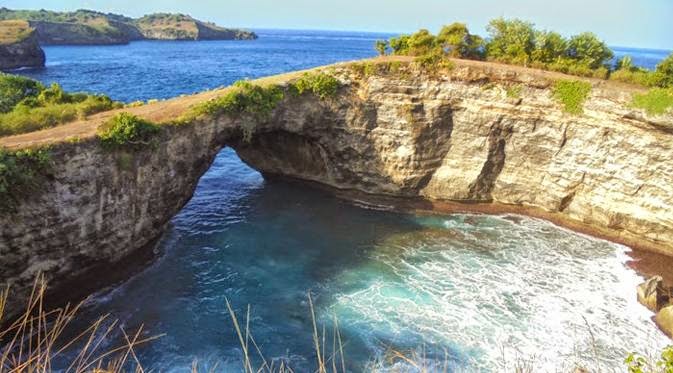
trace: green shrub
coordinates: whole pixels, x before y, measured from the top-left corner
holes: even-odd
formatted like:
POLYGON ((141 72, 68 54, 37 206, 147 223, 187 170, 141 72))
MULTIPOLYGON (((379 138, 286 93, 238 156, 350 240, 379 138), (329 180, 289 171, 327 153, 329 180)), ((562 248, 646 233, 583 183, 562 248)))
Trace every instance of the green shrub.
POLYGON ((435 49, 429 53, 419 56, 414 59, 414 62, 425 71, 432 73, 436 72, 440 70, 451 70, 455 66, 451 60, 447 58, 442 49, 435 49))
POLYGON ((452 24, 444 26, 443 27, 436 38, 436 44, 448 52, 449 56, 456 57, 478 59, 483 58, 483 52, 484 42, 482 38, 476 35, 471 34, 465 24, 456 22, 452 24))
POLYGON ((659 87, 673 87, 673 52, 665 59, 658 64, 655 71, 654 76, 654 84, 659 87))
POLYGON ((607 47, 606 43, 600 40, 595 34, 589 32, 586 32, 573 36, 570 40, 568 44, 567 56, 576 61, 581 65, 587 66, 591 69, 597 69, 607 64, 613 56, 613 52, 607 47))
POLYGON ((276 85, 265 87, 253 84, 247 81, 240 81, 235 83, 230 91, 222 96, 199 105, 194 110, 193 114, 197 115, 209 115, 216 116, 226 114, 248 114, 253 115, 261 119, 267 118, 272 112, 284 97, 282 89, 276 85))
POLYGON ((0 113, 6 113, 10 111, 20 102, 28 97, 33 97, 38 95, 44 88, 42 84, 34 80, 19 76, 2 73, 0 73, 0 113))
POLYGON ((552 88, 552 93, 554 98, 563 105, 564 111, 571 114, 578 115, 583 113, 583 106, 591 91, 591 84, 587 82, 574 80, 560 80, 555 82, 552 88))
POLYGON ((160 131, 160 127, 148 121, 128 113, 124 112, 118 114, 111 119, 99 128, 98 132, 98 136, 103 146, 109 149, 122 148, 126 148, 139 149, 152 144, 152 137, 160 131))
POLYGON ((51 158, 48 150, 44 149, 35 150, 31 149, 16 151, 9 151, 0 148, 0 211, 14 208, 17 202, 38 188, 41 180, 49 169, 51 165, 51 158))
POLYGON ((622 68, 615 71, 610 74, 609 79, 612 80, 636 85, 647 86, 651 86, 655 85, 655 76, 653 72, 644 69, 636 68, 622 68))
POLYGON ((78 119, 83 119, 92 114, 120 107, 123 105, 113 101, 108 96, 86 96, 84 100, 79 102, 51 104, 46 106, 34 106, 23 103, 19 104, 11 111, 0 115, 0 136, 6 136, 30 132, 52 127, 78 119))
POLYGON ((666 113, 669 109, 673 108, 673 88, 654 88, 643 94, 635 94, 632 101, 632 106, 638 108, 644 109, 649 115, 661 115, 666 113))
POLYGON ((673 346, 669 346, 662 351, 660 358, 655 361, 638 354, 632 353, 626 358, 624 362, 626 365, 629 373, 668 373, 673 372, 673 346))
POLYGON ((296 94, 301 95, 309 91, 323 100, 336 95, 341 84, 338 79, 331 75, 320 71, 319 73, 305 74, 293 83, 290 86, 296 94))
POLYGON ((506 87, 506 96, 509 98, 515 98, 517 99, 521 97, 522 90, 522 86, 520 85, 512 85, 514 86, 510 86, 506 87))

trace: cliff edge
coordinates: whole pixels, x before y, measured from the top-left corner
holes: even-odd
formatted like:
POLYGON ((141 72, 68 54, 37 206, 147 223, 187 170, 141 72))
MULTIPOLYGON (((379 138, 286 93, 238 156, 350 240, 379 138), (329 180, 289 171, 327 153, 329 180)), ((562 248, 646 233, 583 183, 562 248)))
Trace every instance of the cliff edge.
POLYGON ((45 63, 45 54, 39 45, 35 31, 26 21, 0 21, 0 70, 8 70, 25 67, 44 67, 45 63))

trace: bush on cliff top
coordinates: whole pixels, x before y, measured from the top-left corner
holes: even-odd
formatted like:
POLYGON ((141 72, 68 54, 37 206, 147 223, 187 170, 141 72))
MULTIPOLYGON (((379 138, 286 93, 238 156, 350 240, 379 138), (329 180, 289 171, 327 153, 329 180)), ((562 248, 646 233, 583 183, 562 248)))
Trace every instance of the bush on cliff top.
POLYGON ((134 149, 138 149, 152 144, 152 137, 160 131, 160 127, 148 121, 128 113, 123 112, 117 115, 103 125, 98 131, 98 135, 104 147, 111 149, 123 147, 129 147, 134 149))
POLYGON ((90 95, 82 93, 67 93, 57 84, 53 84, 48 88, 35 80, 7 74, 0 74, 0 136, 6 136, 29 132, 51 127, 79 119, 83 119, 92 114, 99 112, 121 107, 121 103, 112 101, 109 97, 101 95, 90 95))
POLYGON ((340 81, 332 75, 322 72, 311 74, 307 73, 290 85, 290 89, 294 90, 296 94, 301 95, 306 92, 310 92, 321 99, 325 99, 336 95, 340 86, 340 81))
POLYGON ((591 91, 591 84, 587 82, 575 80, 560 80, 555 82, 552 88, 553 97, 562 104, 565 112, 576 115, 579 115, 583 113, 583 106, 591 91))
POLYGON ((44 173, 48 170, 51 164, 51 158, 48 150, 43 149, 35 150, 30 149, 17 151, 10 151, 0 148, 0 211, 13 208, 19 200, 39 187, 40 179, 44 177, 44 173))
POLYGON ((284 96, 282 89, 276 85, 265 87, 251 83, 247 81, 239 81, 235 83, 230 91, 222 96, 199 105, 194 108, 193 112, 196 116, 203 115, 211 115, 216 116, 224 114, 248 114, 253 115, 261 119, 269 116, 284 96))

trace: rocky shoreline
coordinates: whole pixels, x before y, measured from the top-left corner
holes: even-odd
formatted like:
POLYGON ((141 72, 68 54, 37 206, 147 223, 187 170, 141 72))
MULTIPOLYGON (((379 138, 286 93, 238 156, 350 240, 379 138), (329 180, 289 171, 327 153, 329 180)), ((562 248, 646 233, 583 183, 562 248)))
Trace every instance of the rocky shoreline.
MULTIPOLYGON (((103 150, 95 138, 95 129, 112 113, 41 132, 0 139, 0 145, 13 149, 51 144, 55 165, 40 194, 24 202, 16 212, 0 215, 0 281, 12 284, 16 295, 23 294, 37 272, 44 272, 58 288, 68 279, 90 273, 92 263, 114 263, 136 254, 159 236, 172 216, 190 199, 196 184, 222 146, 232 146, 246 163, 268 175, 282 175, 347 191, 418 201, 430 210, 453 204, 495 212, 501 207, 522 214, 540 217, 623 243, 637 243, 642 248, 673 255, 673 191, 669 161, 673 156, 673 116, 652 117, 628 105, 632 90, 595 81, 581 116, 567 115, 554 99, 550 89, 553 80, 578 78, 516 67, 456 60, 456 67, 447 73, 431 74, 417 69, 405 59, 388 59, 375 62, 400 69, 364 75, 357 65, 339 65, 326 68, 343 83, 335 97, 323 100, 311 95, 287 96, 268 118, 231 115, 199 119, 163 130, 156 149, 134 152, 130 166, 119 167, 120 154, 103 150), (254 132, 248 140, 240 135, 242 126, 254 125, 254 132), (508 87, 519 86, 519 98, 507 94, 508 87), (76 135, 79 142, 66 141, 76 135)), ((157 122, 177 117, 196 104, 224 93, 217 91, 124 110, 157 122)), ((302 74, 294 73, 261 81, 281 84, 302 74)))

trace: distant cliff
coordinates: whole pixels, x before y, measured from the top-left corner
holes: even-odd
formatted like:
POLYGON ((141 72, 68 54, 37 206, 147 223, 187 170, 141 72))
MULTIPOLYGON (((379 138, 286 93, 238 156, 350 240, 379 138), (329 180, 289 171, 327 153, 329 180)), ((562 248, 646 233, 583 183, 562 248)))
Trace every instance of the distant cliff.
POLYGON ((37 11, 27 10, 12 10, 5 8, 0 8, 0 20, 23 20, 28 21, 31 27, 35 29, 39 43, 46 45, 91 45, 124 44, 137 40, 248 40, 258 38, 253 32, 237 29, 229 29, 220 27, 211 23, 203 22, 186 15, 164 13, 148 15, 138 19, 129 18, 122 15, 85 10, 78 10, 74 12, 57 12, 42 10, 37 11))
POLYGON ((0 70, 6 70, 24 67, 43 67, 45 63, 45 55, 38 43, 35 30, 25 21, 0 21, 0 70))

